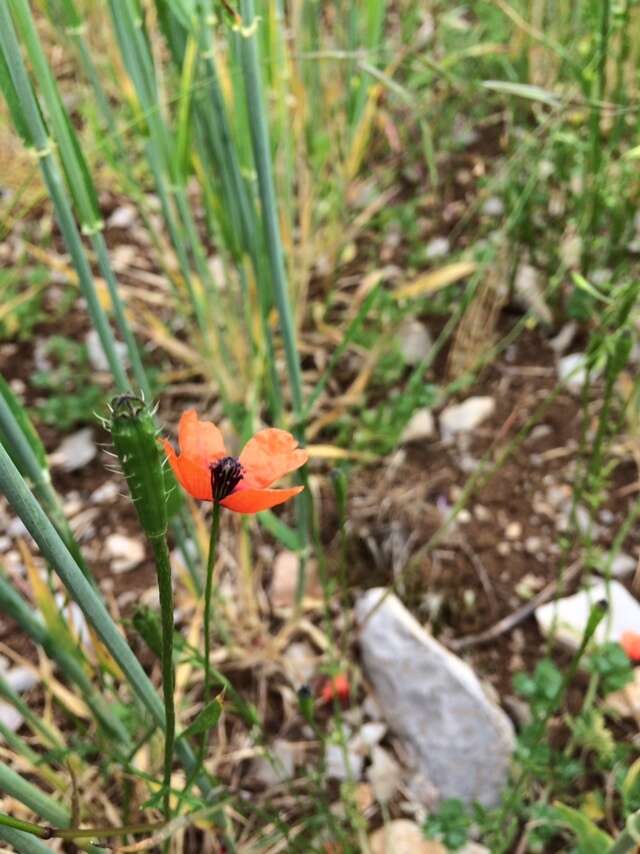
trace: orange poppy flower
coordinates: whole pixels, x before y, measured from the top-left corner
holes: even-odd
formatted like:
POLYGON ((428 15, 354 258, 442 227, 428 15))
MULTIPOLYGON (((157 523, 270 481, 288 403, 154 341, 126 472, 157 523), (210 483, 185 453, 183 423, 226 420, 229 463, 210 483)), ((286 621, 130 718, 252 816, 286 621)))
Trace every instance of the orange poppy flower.
POLYGON ((239 457, 230 456, 225 449, 222 434, 213 423, 199 420, 195 410, 187 410, 181 417, 178 430, 180 452, 178 456, 168 440, 162 440, 165 452, 178 481, 191 496, 200 500, 214 501, 235 512, 250 514, 265 510, 280 504, 301 492, 302 486, 283 489, 269 489, 276 480, 306 463, 308 455, 291 434, 283 430, 272 428, 261 430, 247 442, 239 457))
POLYGON ((632 631, 626 631, 622 633, 620 644, 627 655, 633 662, 640 662, 640 634, 632 631))

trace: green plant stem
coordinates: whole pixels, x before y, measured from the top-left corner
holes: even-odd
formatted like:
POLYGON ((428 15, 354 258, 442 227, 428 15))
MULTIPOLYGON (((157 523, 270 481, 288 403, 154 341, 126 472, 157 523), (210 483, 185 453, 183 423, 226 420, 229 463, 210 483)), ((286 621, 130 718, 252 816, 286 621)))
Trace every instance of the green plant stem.
POLYGON ((23 831, 43 839, 57 838, 66 840, 81 839, 104 838, 159 831, 164 825, 164 822, 132 824, 118 827, 76 828, 59 828, 48 826, 44 826, 14 818, 0 813, 0 825, 23 831))
POLYGON ((626 824, 626 828, 620 835, 606 854, 627 854, 636 850, 640 842, 640 811, 636 811, 627 818, 626 824))
MULTIPOLYGON (((210 686, 211 671, 210 664, 210 626, 213 573, 219 536, 220 518, 220 504, 214 500, 206 575, 203 622, 204 626, 204 677, 203 704, 206 705, 210 686)), ((207 731, 203 735, 203 742, 201 748, 202 756, 206 747, 207 731)))
POLYGON ((279 224, 275 190, 272 168, 268 126, 264 104, 262 82, 259 62, 256 30, 258 22, 255 16, 253 0, 241 0, 240 5, 244 28, 240 35, 242 62, 245 80, 248 112, 253 153, 256 169, 261 203, 266 246, 268 253, 274 296, 281 324, 294 412, 297 420, 301 418, 303 402, 302 379, 295 337, 295 331, 289 296, 279 224))
POLYGON ((170 559, 166 540, 163 536, 151 539, 154 554, 160 602, 162 633, 162 656, 163 694, 165 710, 165 738, 163 796, 163 810, 167 822, 171 819, 170 794, 171 790, 171 777, 175 739, 174 671, 173 664, 173 635, 174 631, 173 600, 170 559))

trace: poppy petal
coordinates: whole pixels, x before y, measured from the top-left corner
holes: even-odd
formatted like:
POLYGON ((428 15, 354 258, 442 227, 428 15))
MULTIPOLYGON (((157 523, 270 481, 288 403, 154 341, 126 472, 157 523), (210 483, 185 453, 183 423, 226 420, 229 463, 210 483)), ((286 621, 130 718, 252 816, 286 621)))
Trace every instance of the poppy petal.
POLYGON ((209 463, 226 455, 223 437, 219 429, 211 422, 199 420, 196 410, 191 409, 184 412, 180 419, 178 433, 180 452, 181 456, 187 457, 203 466, 208 467, 209 463))
POLYGON ((240 455, 239 459, 245 470, 243 481, 249 488, 261 488, 269 486, 281 477, 305 464, 308 459, 307 451, 298 447, 298 442, 289 432, 275 428, 268 428, 258 432, 255 436, 248 441, 240 455))
POLYGON ((185 490, 194 498, 201 500, 212 500, 212 490, 210 470, 183 455, 177 456, 170 442, 163 438, 162 442, 167 458, 178 481, 185 490))
POLYGON ((640 634, 632 631, 623 631, 620 641, 620 644, 629 658, 633 661, 636 662, 640 661, 640 634))
POLYGON ((298 486, 286 489, 243 489, 233 493, 222 500, 221 505, 235 512, 251 514, 265 510, 281 504, 302 491, 304 487, 298 486))

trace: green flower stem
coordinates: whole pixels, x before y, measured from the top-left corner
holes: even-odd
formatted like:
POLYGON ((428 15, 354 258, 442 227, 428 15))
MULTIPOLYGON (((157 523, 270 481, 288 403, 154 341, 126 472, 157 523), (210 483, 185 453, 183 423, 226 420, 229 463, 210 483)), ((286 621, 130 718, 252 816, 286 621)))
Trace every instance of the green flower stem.
MULTIPOLYGON (((4 448, 0 444, 0 490, 33 537, 43 555, 54 567, 61 580, 122 670, 133 691, 139 698, 157 725, 161 727, 166 726, 163 706, 147 675, 108 613, 103 601, 86 579, 56 530, 25 484, 4 448)), ((182 762, 188 771, 192 771, 197 764, 189 745, 183 740, 179 740, 178 751, 182 762)), ((211 783, 201 774, 198 778, 198 784, 206 795, 211 791, 211 783)))
MULTIPOLYGON (((203 703, 206 704, 210 685, 210 623, 213 580, 213 572, 219 535, 220 519, 220 504, 214 500, 208 559, 207 563, 203 621, 204 625, 204 696, 203 703)), ((201 749, 202 756, 206 745, 207 733, 205 732, 201 749)))
POLYGON ((163 536, 151 539, 155 560, 159 593, 162 630, 162 658, 163 692, 165 711, 165 734, 163 811, 167 822, 171 817, 170 796, 174 746, 175 742, 175 720, 173 650, 173 635, 174 629, 172 585, 170 559, 166 540, 163 536))

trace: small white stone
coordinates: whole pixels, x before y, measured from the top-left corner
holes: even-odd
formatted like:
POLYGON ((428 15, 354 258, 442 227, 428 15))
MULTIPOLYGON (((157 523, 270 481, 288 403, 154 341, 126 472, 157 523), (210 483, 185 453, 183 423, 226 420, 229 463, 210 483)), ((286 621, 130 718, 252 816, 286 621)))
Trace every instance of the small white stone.
POLYGON ((136 220, 136 210, 132 206, 126 205, 115 209, 109 217, 107 221, 107 226, 109 227, 123 229, 128 229, 132 227, 136 220))
POLYGON ((535 317, 547 324, 552 323, 552 314, 545 300, 540 273, 537 269, 528 264, 521 264, 516 273, 514 284, 515 291, 524 307, 530 310, 535 317))
POLYGON ((473 510, 473 513, 476 519, 480 522, 488 522, 492 520, 492 515, 488 508, 480 504, 476 504, 473 510))
POLYGON ((391 799, 401 784, 402 780, 402 769, 398 763, 388 751, 376 744, 371 750, 371 764, 367 770, 366 777, 372 787, 376 799, 381 803, 386 803, 391 799))
POLYGON ((482 213, 488 216, 495 217, 499 217, 503 215, 504 211, 504 202, 498 197, 494 196, 487 199, 482 206, 482 213))
POLYGON ((584 353, 571 353, 559 359, 557 366, 557 370, 559 378, 567 387, 571 392, 575 394, 579 393, 583 385, 586 375, 586 357, 584 353))
POLYGON ((526 552, 532 555, 537 556, 542 552, 543 542, 541 538, 536 536, 530 536, 525 539, 524 546, 526 552))
POLYGON ((448 239, 444 237, 434 237, 427 245, 425 249, 425 255, 427 259, 441 258, 449 254, 450 248, 450 244, 448 239))
POLYGON ((638 560, 630 555, 625 553, 618 553, 614 558, 611 565, 611 571, 612 575, 619 577, 631 574, 637 568, 638 560))
MULTIPOLYGON (((96 330, 90 330, 85 337, 85 343, 90 364, 95 371, 102 372, 106 372, 110 371, 110 365, 101 343, 99 336, 96 330)), ((123 342, 115 341, 114 345, 116 353, 121 363, 126 366, 128 363, 128 355, 127 346, 123 342)))
POLYGON ((276 557, 273 563, 273 572, 270 591, 271 600, 274 607, 278 608, 293 607, 298 583, 299 559, 295 553, 290 551, 282 551, 276 557))
POLYGON ((4 702, 0 702, 0 721, 5 727, 14 732, 15 732, 21 727, 24 720, 23 716, 11 705, 4 702))
POLYGON ((106 503, 110 503, 116 499, 120 492, 118 484, 114 481, 107 481, 97 488, 90 494, 89 499, 92 503, 99 504, 106 503))
POLYGON ((362 725, 356 735, 349 744, 354 750, 365 754, 369 752, 373 746, 379 743, 386 734, 387 728, 383 722, 371 721, 362 725))
POLYGON ((433 416, 430 410, 425 407, 414 412, 411 418, 407 424, 401 436, 401 443, 405 444, 431 438, 435 435, 435 425, 433 416))
POLYGON ((361 754, 355 752, 347 749, 346 754, 341 745, 329 743, 325 752, 325 760, 327 777, 331 779, 344 780, 352 779, 356 781, 360 779, 362 773, 364 758, 361 754))
POLYGON ((108 535, 105 541, 105 545, 108 557, 110 558, 110 568, 117 574, 129 571, 137 566, 144 560, 145 554, 144 546, 140 541, 118 533, 108 535))
POLYGON ((314 653, 313 649, 306 640, 291 642, 283 654, 283 666, 291 683, 297 688, 309 682, 316 671, 316 665, 317 657, 314 653))
POLYGON ((83 428, 64 439, 60 445, 49 457, 49 461, 52 466, 61 468, 66 471, 75 471, 85 466, 95 458, 97 452, 92 428, 83 428))
POLYGON ((426 358, 432 348, 433 344, 428 328, 421 322, 414 320, 408 320, 401 327, 398 334, 399 349, 406 364, 412 366, 416 365, 426 358))
POLYGON ((550 346, 554 351, 558 355, 562 354, 570 345, 577 331, 577 324, 573 320, 564 325, 558 334, 548 342, 550 346))
POLYGON ((519 540, 522 536, 523 531, 522 526, 520 522, 515 521, 508 524, 505 530, 505 535, 508 540, 519 540))
POLYGON ((474 429, 493 414, 495 410, 495 400, 487 396, 475 396, 468 399, 459 404, 453 404, 445 408, 440 415, 440 428, 443 439, 449 439, 459 433, 465 433, 474 429))
POLYGON ((535 615, 541 630, 545 636, 552 635, 562 642, 573 648, 577 648, 581 641, 593 605, 600 601, 608 601, 608 612, 600 623, 594 636, 594 641, 599 644, 609 641, 619 642, 624 631, 636 631, 640 623, 640 603, 616 580, 608 583, 601 581, 594 584, 588 589, 582 590, 575 594, 543 605, 536 609, 535 615))
POLYGON ((27 536, 28 536, 28 531, 22 520, 18 517, 14 517, 9 523, 6 529, 7 534, 13 539, 21 538, 27 536))
POLYGON ((31 669, 26 667, 18 666, 8 671, 2 673, 3 676, 13 690, 17 693, 22 693, 28 691, 38 683, 38 675, 31 669))

